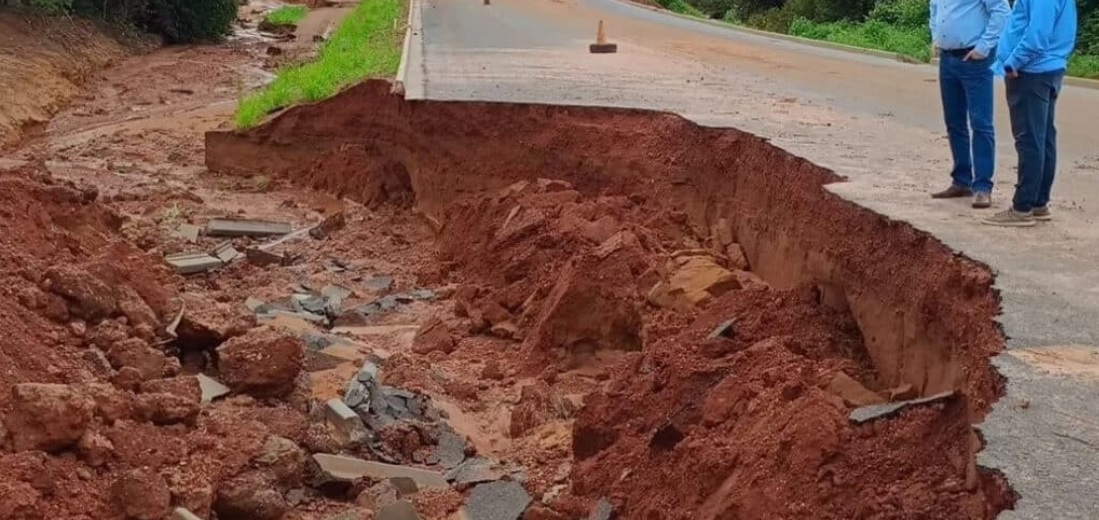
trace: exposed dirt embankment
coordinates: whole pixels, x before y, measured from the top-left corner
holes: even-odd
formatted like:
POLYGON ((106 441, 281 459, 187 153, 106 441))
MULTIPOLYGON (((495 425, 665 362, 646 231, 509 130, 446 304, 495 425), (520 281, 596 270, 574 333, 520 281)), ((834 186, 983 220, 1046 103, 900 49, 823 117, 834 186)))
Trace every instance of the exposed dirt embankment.
POLYGON ((0 100, 0 149, 10 146, 44 126, 59 109, 81 93, 80 87, 96 71, 134 51, 137 47, 133 42, 124 43, 108 35, 93 23, 65 17, 37 17, 7 12, 0 9, 0 100))
MULTIPOLYGON (((992 518, 1012 500, 999 478, 973 465, 980 438, 970 431, 1002 393, 1002 382, 987 360, 1002 348, 1002 336, 993 321, 999 306, 989 273, 927 235, 841 200, 823 188, 838 176, 747 134, 731 129, 705 129, 674 115, 632 110, 456 102, 408 102, 390 93, 386 82, 368 82, 323 103, 292 109, 251 133, 207 133, 207 165, 212 171, 275 174, 369 204, 403 204, 425 214, 439 232, 440 270, 425 276, 469 282, 455 295, 470 331, 519 339, 522 370, 549 380, 606 350, 630 351, 604 388, 587 396, 573 428, 570 497, 583 504, 608 495, 624 518, 886 518, 919 511, 935 518, 992 518), (955 396, 864 425, 847 415, 858 405, 937 394, 957 390, 955 396)), ((584 509, 563 500, 557 510, 570 518, 584 509)))

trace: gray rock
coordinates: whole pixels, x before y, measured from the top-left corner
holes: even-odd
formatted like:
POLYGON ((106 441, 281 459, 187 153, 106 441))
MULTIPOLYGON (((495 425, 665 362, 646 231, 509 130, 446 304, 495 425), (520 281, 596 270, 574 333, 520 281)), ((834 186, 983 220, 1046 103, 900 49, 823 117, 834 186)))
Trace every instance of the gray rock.
POLYGON ((520 483, 508 481, 499 481, 477 485, 470 494, 465 509, 468 520, 517 520, 522 515, 533 500, 520 483))
POLYGON ((394 278, 384 275, 371 278, 362 283, 367 288, 373 291, 384 291, 391 290, 394 284, 394 278))
POLYGON ((211 402, 217 398, 231 393, 231 389, 218 381, 201 373, 196 376, 200 385, 202 402, 211 402))
POLYGON ((937 403, 951 398, 955 396, 955 391, 949 391, 923 398, 884 404, 864 406, 851 411, 849 416, 849 420, 856 424, 861 424, 876 420, 888 418, 897 414, 903 410, 911 407, 937 403))
POLYGON ((312 456, 322 474, 327 480, 334 481, 351 482, 363 477, 370 477, 376 479, 387 479, 397 477, 407 477, 413 479, 419 488, 449 488, 449 484, 441 474, 428 470, 406 466, 388 464, 349 457, 318 453, 312 456))
POLYGON ((469 485, 500 480, 504 476, 504 472, 496 468, 494 464, 489 460, 479 457, 475 457, 466 460, 446 474, 446 479, 456 484, 462 484, 469 485))
POLYGON ((311 350, 316 351, 320 351, 333 345, 333 341, 324 335, 312 333, 306 333, 301 336, 301 338, 306 347, 311 350))
POLYGON ((414 479, 407 477, 392 477, 389 481, 402 497, 418 493, 419 488, 414 479))
POLYGON ((465 459, 466 443, 464 439, 448 427, 443 427, 440 432, 437 450, 439 455, 440 464, 443 468, 452 469, 461 464, 465 459))

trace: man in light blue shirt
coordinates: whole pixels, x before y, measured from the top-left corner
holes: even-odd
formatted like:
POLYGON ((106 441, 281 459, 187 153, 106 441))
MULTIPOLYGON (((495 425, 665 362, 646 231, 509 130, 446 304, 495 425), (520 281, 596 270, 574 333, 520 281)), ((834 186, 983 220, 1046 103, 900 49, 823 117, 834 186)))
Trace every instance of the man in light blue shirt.
POLYGON ((1056 145, 1055 110, 1069 58, 1075 47, 1077 31, 1077 14, 1075 0, 1016 0, 1006 31, 999 44, 998 53, 1000 62, 997 68, 1004 74, 1007 97, 1018 162, 1018 176, 1012 207, 985 220, 990 225, 1018 227, 1035 225, 1035 220, 1050 220, 1051 216, 1048 206, 1056 168, 1056 145))
POLYGON ((935 199, 973 197, 973 208, 986 208, 990 206, 995 164, 995 133, 993 123, 993 73, 992 69, 1001 32, 1010 10, 1007 0, 930 0, 930 26, 933 48, 939 56, 939 79, 943 110, 953 161, 951 185, 943 191, 932 194, 935 199))

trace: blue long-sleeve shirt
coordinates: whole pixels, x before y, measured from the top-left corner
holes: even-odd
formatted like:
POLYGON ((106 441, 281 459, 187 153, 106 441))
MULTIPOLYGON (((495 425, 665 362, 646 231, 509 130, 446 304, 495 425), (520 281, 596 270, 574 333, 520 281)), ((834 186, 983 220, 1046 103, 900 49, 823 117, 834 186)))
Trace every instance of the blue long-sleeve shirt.
POLYGON ((1039 73, 1061 71, 1067 68, 1068 60, 1075 47, 1077 31, 1077 14, 1075 0, 1016 0, 1008 23, 1008 27, 1000 41, 997 54, 1003 66, 1021 72, 1039 73))
POLYGON ((930 0, 930 28, 933 42, 941 49, 947 50, 973 48, 984 56, 988 56, 991 50, 996 48, 1010 10, 1007 0, 930 0))

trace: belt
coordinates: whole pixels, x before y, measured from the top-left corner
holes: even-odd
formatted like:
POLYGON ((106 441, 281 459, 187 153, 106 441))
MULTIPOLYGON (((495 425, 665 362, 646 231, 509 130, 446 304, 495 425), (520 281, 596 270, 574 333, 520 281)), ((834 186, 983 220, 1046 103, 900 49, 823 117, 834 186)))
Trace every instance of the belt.
POLYGON ((956 57, 964 57, 976 48, 972 46, 967 48, 955 49, 942 49, 941 51, 942 53, 956 57))

